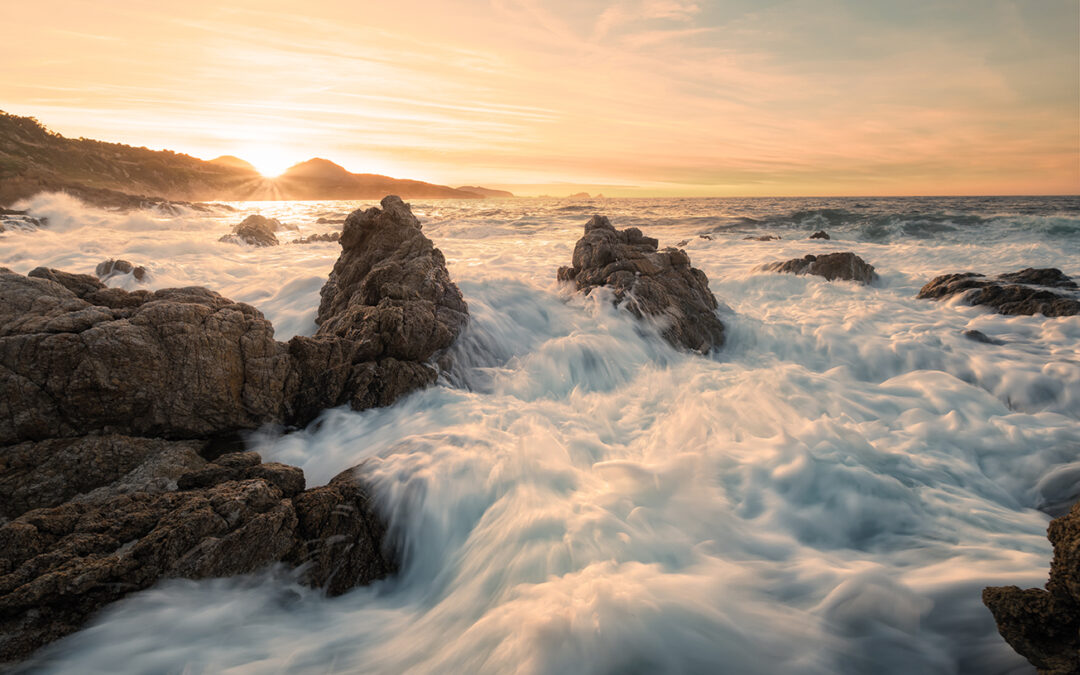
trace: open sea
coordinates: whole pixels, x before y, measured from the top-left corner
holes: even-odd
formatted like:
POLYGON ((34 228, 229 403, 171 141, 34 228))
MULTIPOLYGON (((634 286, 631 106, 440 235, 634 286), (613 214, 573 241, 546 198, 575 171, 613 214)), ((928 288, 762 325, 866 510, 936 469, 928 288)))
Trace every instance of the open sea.
MULTIPOLYGON (((299 585, 284 568, 227 580, 169 580, 108 607, 86 628, 44 650, 31 668, 50 673, 464 673, 994 674, 1035 672, 1000 637, 979 596, 984 585, 1042 586, 1052 558, 1046 524, 1080 497, 1080 317, 1001 316, 954 301, 917 300, 918 289, 937 274, 967 271, 995 273, 1054 266, 1080 281, 1080 197, 1024 198, 669 199, 412 201, 413 207, 468 302, 472 321, 453 350, 454 368, 439 384, 381 410, 330 409, 306 430, 262 429, 249 439, 265 460, 299 465, 312 487, 361 462, 403 557, 401 574, 333 599, 299 585), (726 346, 707 357, 678 352, 599 293, 583 298, 554 279, 594 212, 683 249, 707 275, 729 333, 726 346), (881 274, 873 286, 758 271, 763 263, 834 251, 854 251, 881 274), (1004 343, 987 345, 961 335, 971 328, 1004 343), (781 235, 780 241, 744 241, 763 234, 781 235), (833 240, 807 240, 819 228, 833 240)), ((40 265, 89 274, 106 258, 123 258, 150 269, 150 288, 199 285, 259 308, 274 323, 278 340, 313 332, 320 289, 341 249, 337 243, 289 245, 297 237, 341 229, 333 221, 374 202, 234 202, 235 211, 100 211, 61 195, 41 195, 21 205, 50 222, 43 230, 0 233, 0 264, 23 274, 40 265), (216 241, 251 212, 299 226, 276 247, 254 248, 216 241)), ((139 288, 130 275, 110 282, 139 288)))

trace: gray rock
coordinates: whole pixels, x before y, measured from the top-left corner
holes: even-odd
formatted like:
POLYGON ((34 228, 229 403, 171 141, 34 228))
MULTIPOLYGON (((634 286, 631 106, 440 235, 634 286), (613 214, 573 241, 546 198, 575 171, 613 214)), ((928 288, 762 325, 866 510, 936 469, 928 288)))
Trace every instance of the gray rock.
POLYGON ((1001 345, 1005 343, 1003 341, 993 338, 978 330, 969 329, 963 331, 962 335, 967 338, 974 341, 986 344, 1001 345))
POLYGON ((982 305, 990 307, 1000 314, 1011 315, 1025 315, 1042 314, 1049 317, 1070 316, 1080 313, 1080 300, 1075 292, 1078 285, 1056 268, 1033 269, 1028 268, 1017 272, 998 275, 994 280, 976 273, 961 273, 938 276, 922 287, 917 297, 921 299, 942 299, 963 293, 963 301, 972 305, 982 305))
POLYGON ((587 294, 597 287, 609 287, 613 292, 616 303, 621 303, 637 317, 648 316, 660 322, 662 336, 676 347, 704 353, 724 345, 724 327, 716 314, 718 303, 708 287, 708 279, 702 271, 692 267, 685 251, 675 248, 658 249, 658 240, 643 235, 636 227, 618 232, 606 217, 596 215, 585 226, 585 233, 575 246, 571 266, 558 269, 558 280, 574 283, 577 289, 587 294))
POLYGON ((850 280, 865 284, 872 282, 878 277, 873 267, 858 256, 850 252, 843 252, 821 255, 807 255, 803 258, 764 265, 762 269, 781 273, 806 274, 821 276, 828 280, 850 280))

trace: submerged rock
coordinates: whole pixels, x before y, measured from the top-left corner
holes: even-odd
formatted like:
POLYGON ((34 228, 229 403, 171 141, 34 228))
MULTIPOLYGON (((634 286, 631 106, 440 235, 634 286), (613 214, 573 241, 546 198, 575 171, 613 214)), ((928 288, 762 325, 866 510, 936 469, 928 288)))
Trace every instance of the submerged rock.
POLYGON ((761 268, 768 271, 797 274, 809 274, 821 276, 828 280, 850 280, 868 284, 876 279, 877 275, 873 267, 858 256, 850 252, 844 252, 821 255, 807 255, 802 258, 787 261, 768 264, 761 268))
POLYGON ((585 224, 585 235, 575 245, 571 267, 561 267, 558 271, 558 280, 573 282, 578 290, 587 293, 601 286, 612 289, 617 303, 625 303, 625 307, 638 317, 647 316, 659 321, 662 336, 676 347, 705 353, 724 344, 724 326, 716 314, 718 303, 708 287, 708 279, 701 270, 693 268, 685 251, 675 248, 658 249, 658 240, 643 235, 636 227, 618 232, 606 217, 597 215, 585 224))
POLYGON ((289 229, 276 219, 269 218, 256 214, 249 216, 237 226, 232 234, 225 235, 218 240, 228 243, 246 244, 261 247, 278 245, 280 243, 274 233, 283 229, 289 229))
POLYGON ((744 237, 744 240, 759 241, 763 242, 768 241, 781 240, 782 237, 775 235, 763 235, 759 236, 748 236, 744 237))
POLYGON ((120 259, 109 259, 98 264, 95 269, 95 274, 100 280, 104 281, 114 276, 126 274, 131 274, 137 281, 145 281, 148 277, 148 273, 145 267, 141 266, 136 266, 126 260, 120 259))
POLYGON ((47 226, 47 219, 30 216, 27 211, 16 210, 0 208, 0 232, 4 232, 8 230, 32 230, 47 226))
POLYGON ((819 230, 809 236, 809 239, 817 239, 830 240, 831 238, 829 234, 823 230, 819 230))
POLYGON ((1068 316, 1080 313, 1080 300, 1075 293, 1068 293, 1077 289, 1077 284, 1056 268, 1033 269, 1029 268, 1017 272, 1002 274, 992 279, 976 273, 961 273, 938 276, 922 287, 917 296, 921 299, 942 299, 963 293, 963 301, 968 304, 989 306, 999 313, 1007 315, 1025 315, 1042 314, 1049 317, 1068 316))
POLYGON ((204 578, 250 573, 277 560, 306 565, 300 579, 315 586, 326 585, 336 593, 394 572, 395 562, 381 550, 385 528, 373 510, 367 492, 351 472, 325 487, 305 491, 302 470, 277 463, 263 464, 256 452, 227 454, 180 477, 171 490, 109 494, 27 512, 0 527, 0 663, 24 658, 36 648, 77 629, 95 611, 106 604, 169 577, 204 578))
POLYGON ((317 234, 313 234, 306 237, 299 238, 290 242, 292 244, 303 244, 323 242, 336 242, 340 240, 341 234, 340 232, 329 232, 331 233, 317 234))
POLYGON ((1042 675, 1075 675, 1080 672, 1080 501, 1067 514, 1050 522, 1047 535, 1053 545, 1054 555, 1045 589, 1021 589, 1015 586, 985 588, 982 595, 983 602, 993 614, 1000 634, 1017 652, 1029 660, 1042 675))

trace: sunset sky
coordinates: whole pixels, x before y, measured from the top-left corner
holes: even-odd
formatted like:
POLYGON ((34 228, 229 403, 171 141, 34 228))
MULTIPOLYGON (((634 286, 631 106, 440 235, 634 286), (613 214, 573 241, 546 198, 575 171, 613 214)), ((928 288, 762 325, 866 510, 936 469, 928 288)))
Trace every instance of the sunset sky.
POLYGON ((508 186, 522 194, 590 189, 610 195, 1071 194, 1080 192, 1080 21, 1077 0, 910 0, 536 1, 532 0, 351 2, 169 2, 38 0, 3 3, 4 54, 0 64, 0 110, 35 117, 59 133, 175 150, 206 158, 232 153, 271 173, 316 155, 356 170, 455 185, 508 186))

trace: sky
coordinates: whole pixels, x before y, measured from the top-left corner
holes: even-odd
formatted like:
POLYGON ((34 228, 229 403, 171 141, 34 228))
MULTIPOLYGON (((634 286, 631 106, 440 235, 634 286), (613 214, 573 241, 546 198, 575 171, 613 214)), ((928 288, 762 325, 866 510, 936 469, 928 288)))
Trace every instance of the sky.
POLYGON ((521 194, 563 194, 587 188, 610 196, 1006 194, 1080 194, 1080 4, 1075 0, 650 0, 330 1, 280 2, 35 0, 0 3, 0 25, 6 25, 0 71, 0 110, 35 117, 59 133, 183 152, 207 159, 228 153, 245 158, 269 175, 314 156, 329 158, 351 170, 457 185, 508 187, 521 194))

